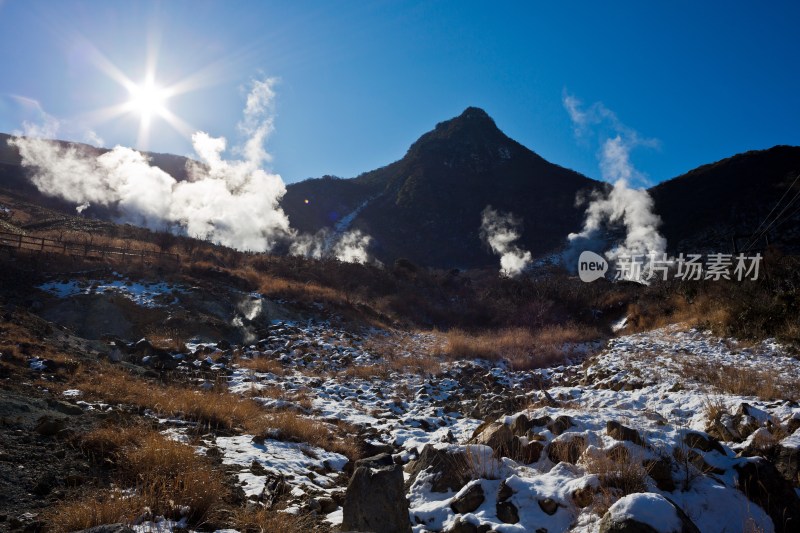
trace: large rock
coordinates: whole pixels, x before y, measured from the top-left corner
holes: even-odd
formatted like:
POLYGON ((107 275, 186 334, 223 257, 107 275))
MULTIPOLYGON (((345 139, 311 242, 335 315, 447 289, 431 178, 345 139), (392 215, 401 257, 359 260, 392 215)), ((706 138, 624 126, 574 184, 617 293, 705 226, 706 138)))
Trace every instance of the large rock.
POLYGON ((405 495, 402 469, 398 464, 377 469, 373 469, 365 466, 357 467, 347 487, 343 509, 342 531, 401 533, 410 533, 409 505, 405 495))
POLYGON ((549 459, 555 463, 564 462, 575 464, 587 446, 585 437, 578 435, 565 435, 564 437, 550 442, 547 447, 547 455, 549 459))
POLYGON ((645 447, 646 445, 644 440, 636 430, 623 425, 615 421, 608 421, 606 427, 607 434, 616 440, 631 442, 640 446, 645 447))
POLYGON ((800 531, 800 499, 791 484, 783 478, 774 465, 762 457, 750 458, 742 464, 735 465, 734 468, 738 474, 739 487, 751 501, 762 507, 772 519, 776 533, 786 533, 800 531))
POLYGON ((652 493, 635 493, 622 498, 612 505, 602 518, 599 529, 600 533, 701 533, 685 513, 668 499, 658 494, 652 493))
POLYGON ((685 434, 683 440, 686 445, 691 448, 699 449, 702 451, 707 452, 716 451, 724 455, 725 455, 725 451, 720 442, 710 435, 699 432, 693 431, 685 434))
POLYGON ((418 459, 409 463, 406 467, 409 478, 405 488, 408 489, 420 473, 424 471, 434 473, 431 490, 435 492, 459 491, 470 479, 468 472, 468 458, 464 452, 452 452, 446 449, 438 449, 428 443, 423 449, 418 459))
POLYGON ((474 440, 475 443, 489 446, 493 450, 495 457, 508 456, 512 448, 514 435, 508 425, 498 422, 490 423, 474 440))
POLYGON ((795 487, 800 487, 800 431, 796 431, 793 435, 780 442, 776 448, 775 453, 774 462, 775 466, 782 476, 795 487))
POLYGON ((483 489, 480 483, 476 483, 454 497, 451 503, 451 508, 455 513, 460 514, 472 513, 485 501, 485 497, 483 489))

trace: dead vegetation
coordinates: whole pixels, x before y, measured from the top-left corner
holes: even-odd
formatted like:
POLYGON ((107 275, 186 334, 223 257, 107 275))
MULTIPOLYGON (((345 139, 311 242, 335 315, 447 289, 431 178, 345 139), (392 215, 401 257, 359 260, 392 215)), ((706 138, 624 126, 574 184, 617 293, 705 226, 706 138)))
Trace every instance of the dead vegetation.
POLYGON ((567 324, 546 326, 534 332, 524 328, 508 328, 497 331, 474 334, 458 329, 451 330, 445 335, 446 339, 442 351, 448 359, 457 359, 481 358, 494 361, 501 360, 508 360, 514 369, 523 370, 564 364, 573 349, 580 343, 597 339, 600 335, 598 330, 584 325, 567 324))
POLYGON ((787 400, 796 401, 800 399, 800 380, 795 376, 778 373, 775 369, 713 364, 699 357, 686 357, 681 360, 681 370, 684 377, 712 386, 720 392, 744 396, 752 396, 767 400, 787 400))
POLYGON ((208 459, 196 453, 193 447, 167 438, 154 430, 143 426, 125 427, 109 426, 89 432, 79 441, 82 448, 96 461, 101 460, 112 468, 118 488, 87 491, 83 495, 61 502, 49 510, 46 517, 53 531, 71 531, 109 523, 135 523, 140 520, 160 516, 176 519, 186 516, 193 523, 200 523, 209 517, 225 500, 227 492, 224 476, 208 459))

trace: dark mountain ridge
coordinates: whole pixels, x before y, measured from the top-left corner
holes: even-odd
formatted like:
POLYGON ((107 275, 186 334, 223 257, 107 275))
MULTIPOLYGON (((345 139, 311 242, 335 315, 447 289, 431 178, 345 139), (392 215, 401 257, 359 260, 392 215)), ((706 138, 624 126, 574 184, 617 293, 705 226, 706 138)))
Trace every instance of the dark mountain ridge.
POLYGON ((446 267, 473 267, 494 264, 497 260, 480 240, 481 213, 488 204, 501 211, 512 212, 525 221, 520 244, 536 254, 544 253, 560 245, 567 234, 580 228, 583 211, 575 206, 575 196, 602 187, 601 183, 547 161, 501 132, 485 111, 470 106, 458 117, 441 123, 415 141, 401 160, 349 180, 333 179, 310 180, 289 185, 282 204, 294 226, 309 231, 334 226, 343 217, 362 206, 349 227, 363 231, 374 237, 373 251, 380 260, 389 261, 402 257, 423 265, 446 267))
MULTIPOLYGON (((576 206, 576 198, 609 186, 550 162, 504 134, 484 110, 470 106, 459 116, 440 123, 413 143, 402 159, 350 179, 327 176, 289 184, 281 205, 295 228, 303 232, 359 230, 372 236, 371 253, 386 263, 403 257, 424 266, 468 268, 497 265, 497 258, 480 239, 481 214, 486 206, 512 213, 523 222, 519 245, 539 257, 563 247, 567 235, 582 228, 585 206, 576 206)), ((778 146, 765 150, 751 151, 697 168, 650 189, 671 253, 734 252, 734 235, 746 236, 766 227, 770 241, 788 253, 800 253, 800 180, 793 181, 800 172, 800 147, 778 146), (782 210, 794 198, 795 203, 782 210)), ((55 198, 44 198, 27 178, 18 153, 6 143, 10 136, 0 133, 0 187, 71 214, 76 206, 55 198)), ((152 163, 180 180, 186 179, 187 158, 174 155, 147 153, 152 163)), ((108 150, 85 145, 58 141, 98 156, 108 150)), ((107 219, 114 214, 97 208, 88 215, 107 219)), ((743 249, 749 240, 741 237, 736 244, 743 249)))

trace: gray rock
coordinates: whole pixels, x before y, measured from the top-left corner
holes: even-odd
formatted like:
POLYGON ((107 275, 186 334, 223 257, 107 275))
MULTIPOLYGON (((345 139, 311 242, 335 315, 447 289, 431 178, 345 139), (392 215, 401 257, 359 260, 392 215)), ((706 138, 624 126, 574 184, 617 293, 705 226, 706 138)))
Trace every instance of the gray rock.
POLYGON ((473 512, 485 501, 485 497, 483 489, 481 485, 478 483, 471 486, 464 492, 453 499, 450 506, 453 511, 457 514, 464 514, 473 512))
POLYGON ((460 517, 457 517, 451 526, 446 531, 446 533, 478 533, 479 530, 477 526, 469 522, 464 520, 460 517))
MULTIPOLYGON (((636 516, 624 515, 613 515, 610 509, 602 518, 599 531, 601 533, 658 533, 660 532, 648 524, 638 520, 636 516)), ((663 505, 672 509, 681 522, 680 529, 668 533, 700 533, 700 531, 687 515, 670 499, 660 495, 652 493, 646 493, 650 497, 662 500, 663 505)), ((644 496, 641 494, 633 494, 625 498, 644 496)))
POLYGON ((451 452, 434 448, 432 445, 425 445, 418 459, 409 463, 406 467, 406 471, 409 475, 409 479, 406 485, 408 489, 420 473, 426 471, 436 474, 432 482, 431 490, 435 492, 446 492, 450 490, 457 492, 471 479, 466 472, 468 463, 468 459, 463 452, 451 452))
POLYGON ((705 452, 717 451, 725 456, 725 451, 719 441, 707 434, 699 432, 690 432, 685 434, 683 440, 685 444, 691 448, 695 448, 705 452))
POLYGON ((761 457, 755 457, 733 467, 739 475, 738 483, 739 487, 750 500, 763 508, 772 519, 776 533, 787 533, 800 531, 800 499, 791 484, 787 482, 773 464, 761 457))
POLYGON ((634 429, 625 426, 615 421, 608 421, 606 427, 608 435, 617 440, 631 442, 640 446, 645 447, 646 443, 639 433, 639 432, 634 429))
POLYGON ((505 523, 511 524, 515 524, 519 522, 519 514, 515 505, 511 501, 496 502, 496 515, 498 519, 505 523))
POLYGON ((342 531, 378 532, 393 533, 411 533, 411 524, 409 518, 409 504, 405 496, 403 472, 399 464, 377 469, 362 466, 356 469, 348 484, 343 509, 342 531))

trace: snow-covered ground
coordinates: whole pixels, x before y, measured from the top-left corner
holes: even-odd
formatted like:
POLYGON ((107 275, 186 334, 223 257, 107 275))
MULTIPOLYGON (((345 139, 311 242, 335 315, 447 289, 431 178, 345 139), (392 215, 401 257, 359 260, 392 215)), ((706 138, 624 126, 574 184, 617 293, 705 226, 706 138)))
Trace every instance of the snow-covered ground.
MULTIPOLYGON (((794 449, 800 448, 800 433, 790 433, 800 425, 800 406, 791 399, 764 399, 733 394, 716 388, 696 368, 737 368, 800 377, 800 362, 773 341, 747 347, 709 333, 675 326, 613 339, 603 351, 576 365, 529 371, 511 371, 503 364, 484 361, 441 361, 441 372, 429 374, 406 371, 401 359, 430 349, 431 339, 421 334, 407 334, 404 354, 393 354, 390 366, 379 345, 367 341, 384 333, 370 330, 360 335, 333 330, 328 324, 274 324, 271 336, 239 351, 242 359, 270 358, 280 365, 281 373, 259 373, 235 363, 228 365, 228 390, 255 398, 267 408, 289 408, 328 423, 340 420, 358 427, 360 437, 379 449, 390 449, 403 464, 416 458, 427 444, 484 463, 474 471, 482 471, 458 491, 434 492, 431 485, 437 474, 426 470, 414 479, 406 472, 411 523, 415 532, 449 530, 464 521, 503 533, 531 531, 596 533, 606 511, 611 520, 634 515, 661 531, 675 531, 676 505, 703 532, 776 531, 768 512, 740 491, 739 468, 754 460, 741 456, 764 440, 794 449), (539 448, 534 461, 527 464, 493 452, 487 430, 473 438, 485 420, 498 422, 489 429, 511 428, 521 445, 539 448), (480 489, 485 499, 469 512, 455 513, 452 502, 480 489), (739 438, 708 438, 714 412, 728 415, 720 420, 739 438), (639 484, 632 495, 608 480, 622 468, 639 484), (383 368, 376 376, 346 371, 355 367, 383 368), (516 509, 516 523, 499 509, 516 509)), ((344 456, 305 444, 247 435, 207 437, 199 450, 218 449, 223 463, 238 469, 238 478, 246 495, 258 496, 272 477, 278 475, 290 486, 289 511, 308 509, 308 498, 341 496, 347 483, 344 456)), ((329 523, 341 523, 341 508, 326 515, 329 523)), ((168 435, 180 439, 183 428, 171 426, 168 435)), ((219 365, 223 350, 206 355, 219 365)))
POLYGON ((151 308, 162 307, 166 305, 174 305, 178 303, 178 295, 186 289, 165 282, 151 283, 143 283, 131 281, 118 275, 119 279, 115 280, 74 280, 52 281, 43 284, 37 287, 61 299, 81 295, 112 293, 119 294, 140 306, 151 308))

